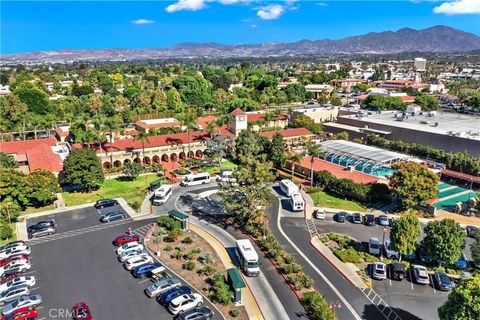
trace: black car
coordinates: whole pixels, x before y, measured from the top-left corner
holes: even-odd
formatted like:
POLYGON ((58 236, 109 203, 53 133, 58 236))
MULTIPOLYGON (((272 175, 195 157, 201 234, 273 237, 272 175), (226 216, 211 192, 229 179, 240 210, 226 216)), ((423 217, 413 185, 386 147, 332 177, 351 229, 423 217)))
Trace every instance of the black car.
POLYGON ((51 220, 40 221, 35 223, 36 224, 30 225, 27 229, 27 233, 31 233, 36 230, 41 229, 48 227, 55 227, 55 222, 52 218, 51 220))
POLYGON ((194 308, 189 310, 185 312, 178 315, 175 319, 180 320, 205 320, 210 319, 213 317, 214 313, 207 307, 196 307, 194 308))
POLYGON ((466 226, 465 230, 468 237, 475 238, 478 231, 478 227, 472 226, 466 226))
POLYGON ((444 291, 448 291, 452 290, 453 286, 453 282, 452 280, 446 273, 436 271, 433 277, 433 278, 435 281, 436 285, 438 289, 444 291))
POLYGON ((405 265, 402 263, 396 262, 389 265, 390 273, 390 278, 394 280, 402 280, 405 278, 406 270, 405 265))
POLYGON ((126 217, 126 214, 123 212, 111 212, 105 214, 100 217, 100 222, 110 222, 112 221, 121 219, 126 217))
POLYGON ((364 217, 364 224, 368 226, 374 226, 375 224, 375 216, 372 214, 366 214, 364 217))
POLYGON ((96 201, 96 202, 94 206, 96 209, 100 209, 108 207, 116 206, 119 204, 117 200, 111 199, 104 199, 96 201))
POLYGON ((338 212, 336 216, 336 218, 337 222, 344 223, 347 219, 348 214, 345 212, 338 212))

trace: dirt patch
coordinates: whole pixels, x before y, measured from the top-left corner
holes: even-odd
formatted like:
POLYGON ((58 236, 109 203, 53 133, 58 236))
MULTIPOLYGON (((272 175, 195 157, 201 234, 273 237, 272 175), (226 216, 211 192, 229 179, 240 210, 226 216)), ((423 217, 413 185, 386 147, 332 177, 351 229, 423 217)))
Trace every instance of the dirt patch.
MULTIPOLYGON (((154 252, 160 252, 160 261, 167 267, 180 276, 185 279, 196 289, 204 294, 205 296, 210 297, 210 292, 211 288, 210 283, 213 273, 209 276, 205 275, 200 272, 207 264, 215 270, 227 277, 226 269, 217 254, 207 241, 191 230, 182 234, 177 241, 169 242, 161 241, 161 236, 156 236, 160 229, 155 224, 146 234, 145 239, 145 243, 148 248, 154 252), (192 270, 185 269, 190 262, 189 268, 193 266, 192 270)), ((227 319, 231 319, 248 320, 247 312, 243 306, 236 307, 232 303, 226 306, 220 303, 213 303, 227 319), (230 311, 236 309, 240 310, 240 315, 236 317, 230 316, 230 311)))

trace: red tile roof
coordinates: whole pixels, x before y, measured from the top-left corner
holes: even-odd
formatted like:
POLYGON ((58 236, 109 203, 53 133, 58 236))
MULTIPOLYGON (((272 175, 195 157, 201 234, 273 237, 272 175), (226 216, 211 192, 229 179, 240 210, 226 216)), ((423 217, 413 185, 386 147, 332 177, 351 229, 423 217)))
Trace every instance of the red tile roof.
POLYGON ((208 115, 210 116, 198 117, 197 120, 197 125, 198 125, 202 128, 204 128, 210 123, 214 121, 216 121, 217 117, 212 115, 208 115))
POLYGON ((46 138, 33 140, 22 140, 18 141, 4 142, 0 143, 0 151, 9 154, 25 154, 27 150, 31 149, 36 146, 40 144, 45 144, 49 146, 53 146, 56 145, 57 141, 56 137, 51 136, 50 138, 46 138))
POLYGON ((237 108, 231 112, 230 115, 237 116, 242 115, 246 115, 246 113, 242 110, 239 108, 237 108))
MULTIPOLYGON (((385 180, 381 178, 357 171, 350 171, 344 167, 318 158, 314 158, 313 168, 314 172, 318 172, 324 170, 330 172, 334 176, 339 179, 350 179, 357 183, 367 184, 372 183, 380 182, 385 180)), ((311 166, 311 156, 307 156, 300 160, 300 162, 297 166, 310 170, 311 166)))
POLYGON ((304 128, 292 128, 294 129, 289 129, 274 131, 260 132, 259 134, 262 136, 272 139, 275 134, 279 134, 283 136, 285 138, 291 137, 304 136, 313 135, 308 129, 304 128))
MULTIPOLYGON (((122 139, 124 140, 119 140, 112 143, 107 142, 102 145, 102 149, 99 148, 98 144, 93 143, 88 146, 97 153, 114 151, 138 150, 142 149, 142 142, 134 139, 122 139)), ((145 142, 145 148, 151 148, 163 146, 184 144, 188 143, 188 133, 177 133, 175 134, 171 134, 148 137, 148 141, 145 142)), ((190 143, 200 142, 205 141, 210 139, 210 135, 209 132, 190 132, 190 143)), ((83 144, 75 144, 72 146, 76 149, 82 148, 83 144)))
POLYGON ((415 97, 414 96, 410 96, 406 95, 408 96, 400 96, 400 99, 404 102, 415 101, 415 97))
POLYGON ((31 171, 35 169, 45 169, 51 172, 60 173, 63 169, 63 165, 60 156, 52 151, 51 146, 44 144, 40 144, 26 152, 29 167, 31 171))
POLYGON ((57 127, 55 130, 57 134, 61 137, 67 137, 69 135, 69 131, 67 130, 68 131, 64 131, 61 127, 57 127))

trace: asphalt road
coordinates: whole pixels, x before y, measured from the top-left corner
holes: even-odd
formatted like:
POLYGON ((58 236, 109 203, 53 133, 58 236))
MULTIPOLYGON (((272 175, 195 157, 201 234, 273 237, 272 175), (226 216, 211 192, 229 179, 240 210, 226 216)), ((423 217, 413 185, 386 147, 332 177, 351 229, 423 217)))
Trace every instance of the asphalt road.
MULTIPOLYGON (((124 224, 117 225, 113 222, 108 228, 85 232, 76 232, 72 229, 79 226, 88 228, 87 221, 91 222, 91 227, 100 223, 95 219, 96 209, 89 209, 77 210, 71 215, 67 212, 58 215, 59 220, 59 228, 68 236, 60 239, 51 239, 45 242, 31 242, 32 252, 31 259, 33 266, 31 272, 37 279, 37 288, 33 293, 42 295, 43 301, 43 306, 39 311, 38 320, 51 319, 71 319, 65 315, 65 310, 70 310, 74 304, 82 301, 87 303, 91 308, 94 318, 100 320, 127 320, 173 319, 167 310, 153 299, 149 299, 142 291, 151 284, 149 279, 138 280, 132 277, 116 259, 115 248, 111 243, 115 237, 126 232, 129 227, 135 232, 139 230, 146 230, 145 226, 151 223, 154 219, 135 221, 125 220, 124 224)), ((215 319, 221 318, 216 314, 215 319)))

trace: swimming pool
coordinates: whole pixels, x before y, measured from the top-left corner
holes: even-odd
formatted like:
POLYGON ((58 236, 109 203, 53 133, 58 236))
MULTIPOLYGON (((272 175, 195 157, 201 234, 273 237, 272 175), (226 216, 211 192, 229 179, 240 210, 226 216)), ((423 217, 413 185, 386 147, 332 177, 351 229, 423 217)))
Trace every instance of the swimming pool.
POLYGON ((343 155, 335 157, 333 156, 329 156, 324 160, 343 166, 355 166, 355 170, 369 174, 381 177, 386 177, 391 175, 396 171, 390 167, 382 166, 376 166, 373 164, 362 160, 358 160, 352 157, 347 156, 343 155))

